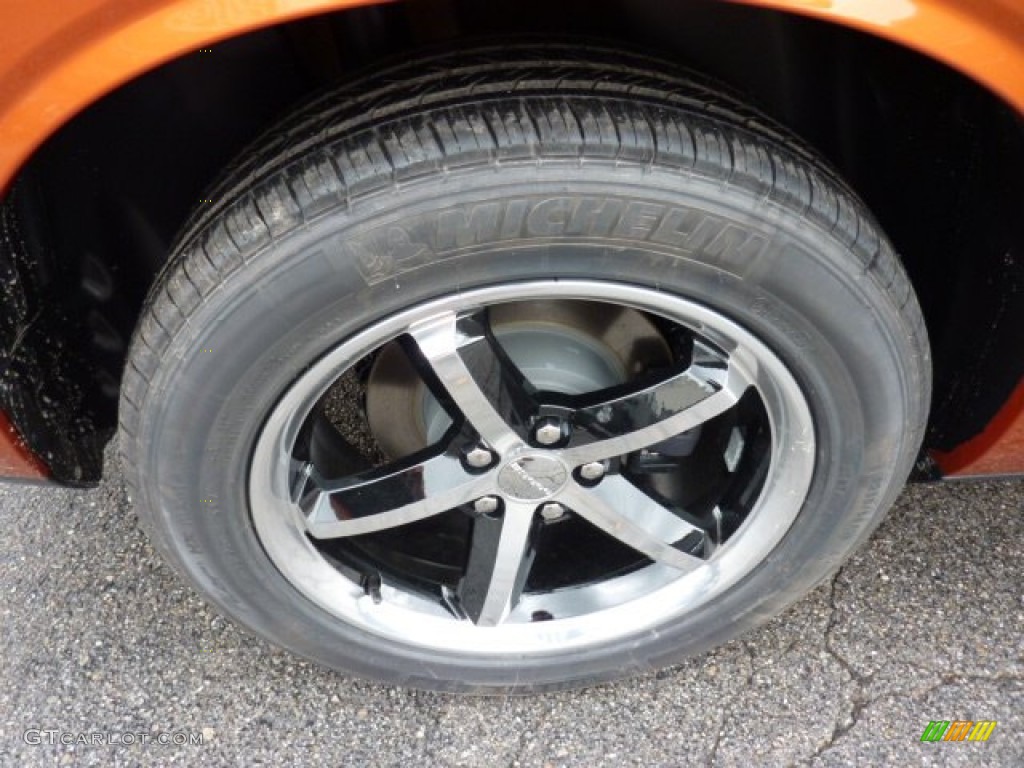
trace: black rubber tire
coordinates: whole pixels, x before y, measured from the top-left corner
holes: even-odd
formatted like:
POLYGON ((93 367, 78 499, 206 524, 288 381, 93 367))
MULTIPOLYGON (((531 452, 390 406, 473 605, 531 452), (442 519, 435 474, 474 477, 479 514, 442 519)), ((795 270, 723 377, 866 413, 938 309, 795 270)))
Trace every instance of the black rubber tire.
POLYGON ((826 577, 869 535, 902 486, 918 450, 930 396, 929 351, 919 306, 899 261, 867 210, 824 164, 768 120, 664 63, 618 52, 551 47, 479 50, 416 60, 319 99, 253 146, 189 224, 149 297, 135 335, 122 387, 120 443, 132 498, 151 539, 168 560, 224 613, 276 644, 344 672, 415 687, 472 692, 523 692, 589 684, 663 666, 714 646, 776 614, 826 577), (253 531, 244 488, 250 454, 266 413, 297 374, 346 336, 402 308, 470 287, 549 275, 596 278, 658 287, 712 307, 757 335, 790 367, 811 405, 818 447, 812 487, 795 523, 773 553, 719 599, 654 632, 567 655, 471 660, 371 637, 336 620, 300 595, 274 568, 253 531), (534 213, 504 231, 495 218, 523 202, 534 213), (621 202, 616 219, 580 213, 597 201, 621 202))

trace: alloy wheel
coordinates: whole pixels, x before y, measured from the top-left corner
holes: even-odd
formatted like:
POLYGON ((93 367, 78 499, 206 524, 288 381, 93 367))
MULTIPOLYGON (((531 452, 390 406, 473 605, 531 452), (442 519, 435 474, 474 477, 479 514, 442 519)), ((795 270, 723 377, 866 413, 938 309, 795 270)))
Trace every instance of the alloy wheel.
POLYGON ((815 438, 810 409, 795 378, 767 346, 727 317, 685 298, 631 285, 578 279, 515 283, 458 293, 379 320, 337 346, 296 380, 271 412, 255 445, 248 483, 253 522, 262 545, 280 572, 307 598, 344 621, 382 637, 419 647, 477 655, 540 654, 594 645, 661 624, 705 604, 753 570, 785 535, 800 511, 814 470, 815 438), (383 416, 367 419, 365 406, 397 381, 418 396, 384 402, 413 404, 418 422, 399 435, 383 416), (542 296, 547 320, 515 332, 516 310, 542 296), (343 418, 331 418, 329 402, 341 385, 343 418), (616 321, 636 343, 609 342, 616 321), (378 374, 401 358, 402 377, 378 374), (582 383, 561 372, 593 371, 582 383), (576 322, 565 318, 602 317, 608 322, 576 322))

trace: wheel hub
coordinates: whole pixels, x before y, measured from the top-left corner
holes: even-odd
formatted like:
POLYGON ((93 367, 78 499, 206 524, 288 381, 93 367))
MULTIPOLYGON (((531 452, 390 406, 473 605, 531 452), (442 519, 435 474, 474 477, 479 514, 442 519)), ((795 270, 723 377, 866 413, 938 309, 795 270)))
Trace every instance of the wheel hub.
POLYGON ((509 498, 524 501, 540 501, 552 497, 565 486, 569 478, 569 472, 564 463, 556 457, 538 453, 520 457, 506 464, 498 473, 497 482, 498 489, 509 498))

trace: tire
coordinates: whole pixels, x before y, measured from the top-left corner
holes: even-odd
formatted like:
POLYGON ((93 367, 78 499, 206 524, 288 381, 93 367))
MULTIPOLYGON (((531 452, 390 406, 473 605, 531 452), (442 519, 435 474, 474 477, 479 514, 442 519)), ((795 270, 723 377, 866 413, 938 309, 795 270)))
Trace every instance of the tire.
POLYGON ((899 492, 919 448, 931 391, 928 347, 918 303, 894 251, 862 204, 813 153, 754 111, 662 62, 612 51, 526 47, 436 55, 396 67, 315 101, 251 147, 190 222, 150 294, 133 341, 122 389, 120 442, 131 495, 152 541, 177 570, 223 613, 276 644, 341 672, 419 688, 482 693, 525 692, 586 685, 673 664, 765 621, 824 579, 868 536, 899 492))

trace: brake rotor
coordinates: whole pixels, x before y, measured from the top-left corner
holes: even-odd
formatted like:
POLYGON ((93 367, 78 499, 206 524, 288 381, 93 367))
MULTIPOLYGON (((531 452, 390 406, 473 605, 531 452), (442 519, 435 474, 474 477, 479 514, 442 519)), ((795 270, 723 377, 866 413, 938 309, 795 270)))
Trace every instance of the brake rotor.
MULTIPOLYGON (((536 300, 498 305, 489 310, 491 330, 507 354, 535 389, 575 395, 598 390, 629 381, 646 369, 670 363, 671 351, 661 333, 645 315, 633 309, 597 302, 536 300)), ((368 424, 381 449, 394 459, 412 454, 441 437, 451 420, 424 384, 398 342, 390 342, 378 354, 366 383, 366 413, 368 424)))

